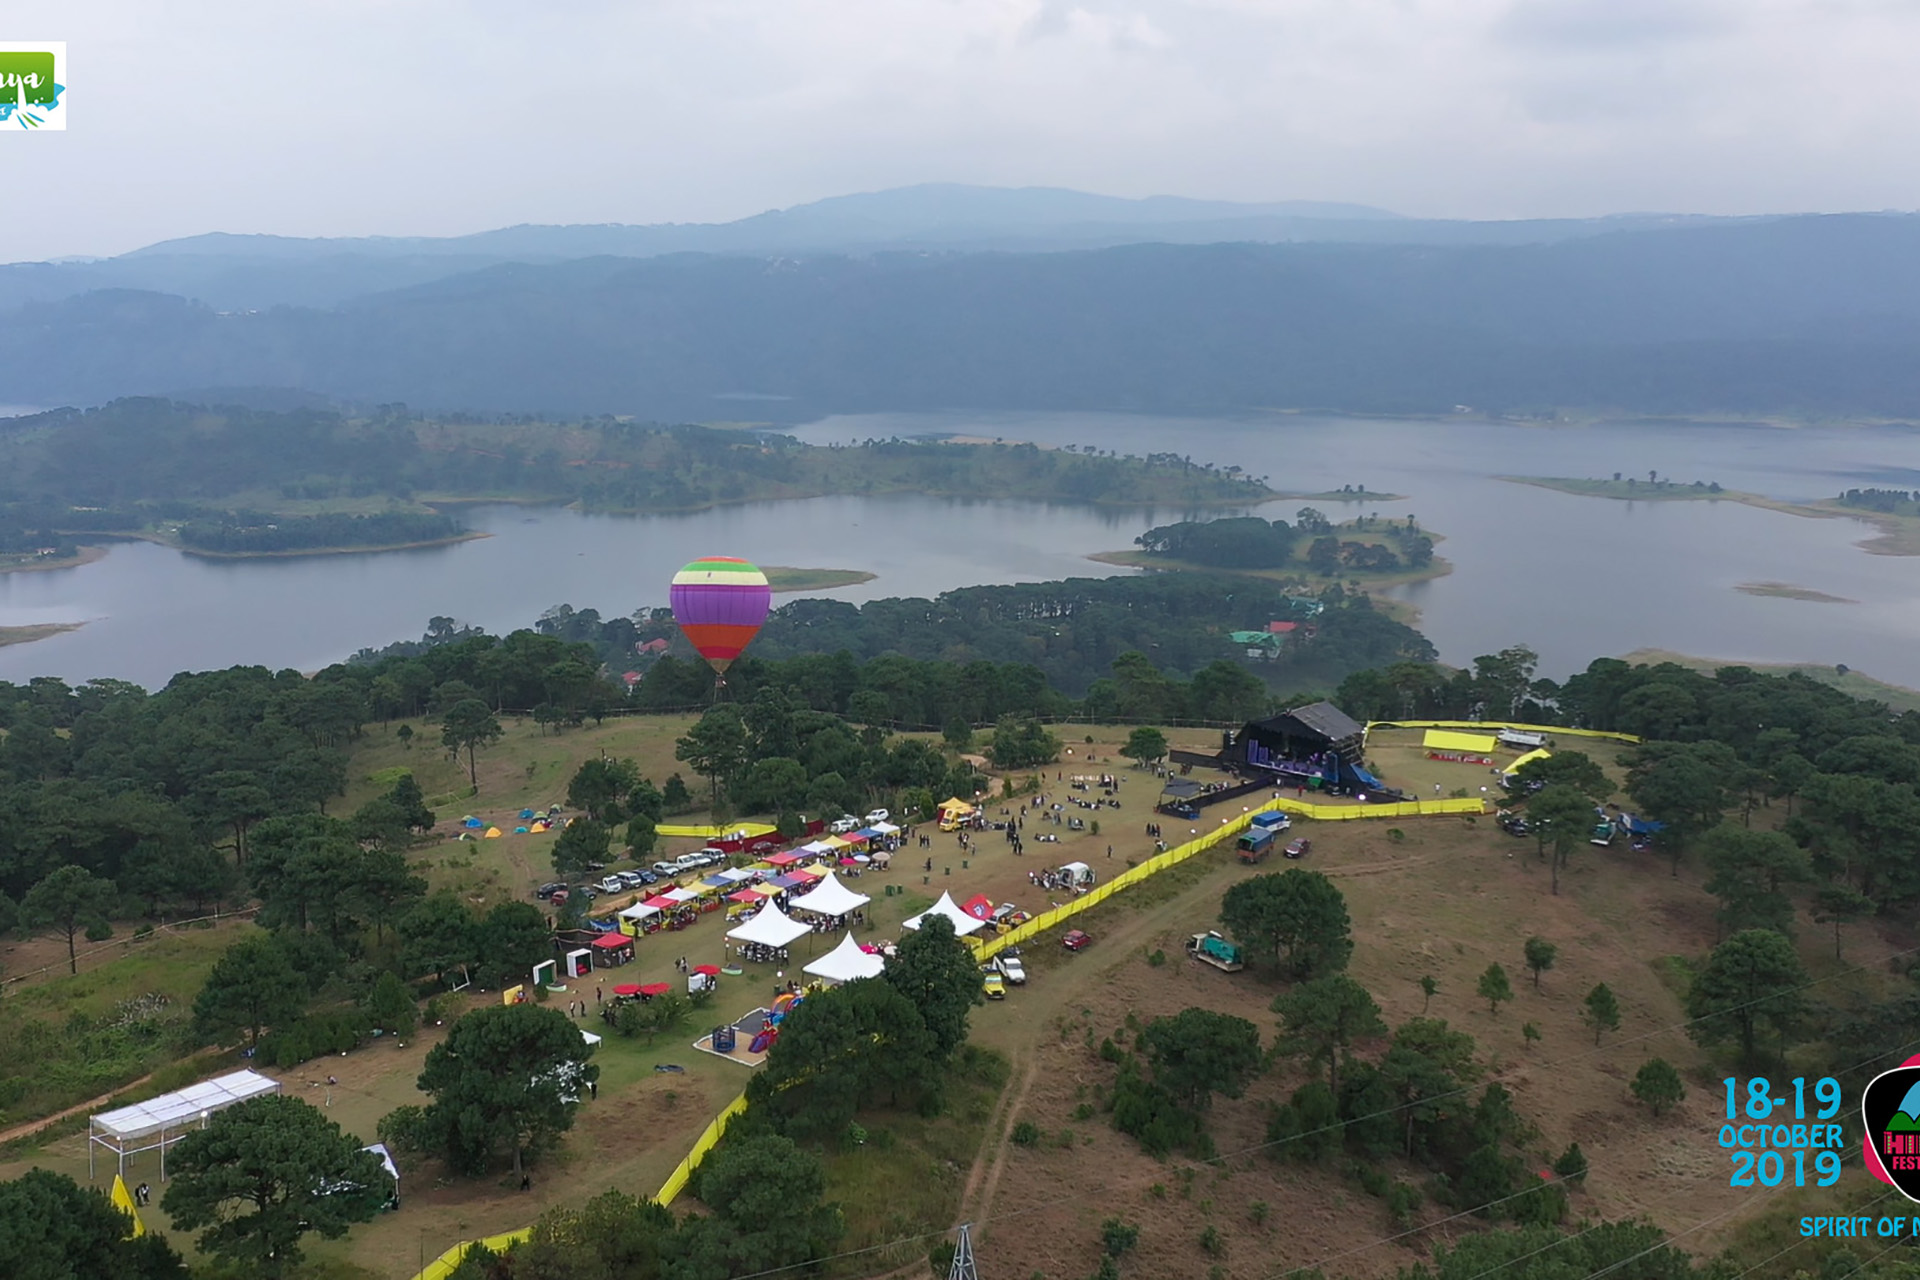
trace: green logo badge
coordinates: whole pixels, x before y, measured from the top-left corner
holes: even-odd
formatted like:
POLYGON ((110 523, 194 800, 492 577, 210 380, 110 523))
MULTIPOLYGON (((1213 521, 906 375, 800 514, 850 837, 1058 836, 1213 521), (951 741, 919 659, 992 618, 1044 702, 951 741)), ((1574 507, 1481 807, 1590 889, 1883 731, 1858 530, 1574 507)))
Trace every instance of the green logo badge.
POLYGON ((51 51, 15 52, 0 51, 0 96, 15 106, 31 105, 52 106, 56 102, 58 91, 55 78, 55 56, 51 51))

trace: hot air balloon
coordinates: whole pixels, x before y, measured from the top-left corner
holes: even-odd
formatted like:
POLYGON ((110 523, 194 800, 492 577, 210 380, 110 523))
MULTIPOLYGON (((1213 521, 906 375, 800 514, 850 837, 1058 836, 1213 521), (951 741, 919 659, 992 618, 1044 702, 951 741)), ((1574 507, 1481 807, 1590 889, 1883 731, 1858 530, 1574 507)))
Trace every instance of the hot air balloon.
POLYGON ((696 560, 679 571, 672 580, 670 602, 677 623, 695 649, 723 679, 725 671, 757 634, 770 609, 771 591, 765 573, 748 561, 732 557, 712 556, 696 560))

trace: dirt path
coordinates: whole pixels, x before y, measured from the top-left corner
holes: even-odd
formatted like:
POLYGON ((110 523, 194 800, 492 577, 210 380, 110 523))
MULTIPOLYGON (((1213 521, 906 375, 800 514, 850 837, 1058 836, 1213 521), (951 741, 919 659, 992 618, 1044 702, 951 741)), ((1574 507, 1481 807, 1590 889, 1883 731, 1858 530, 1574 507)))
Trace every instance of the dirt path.
POLYGON ((110 1092, 74 1105, 52 1114, 0 1131, 0 1146, 31 1135, 73 1115, 101 1108, 107 1103, 150 1080, 152 1076, 148 1074, 121 1086, 110 1092))

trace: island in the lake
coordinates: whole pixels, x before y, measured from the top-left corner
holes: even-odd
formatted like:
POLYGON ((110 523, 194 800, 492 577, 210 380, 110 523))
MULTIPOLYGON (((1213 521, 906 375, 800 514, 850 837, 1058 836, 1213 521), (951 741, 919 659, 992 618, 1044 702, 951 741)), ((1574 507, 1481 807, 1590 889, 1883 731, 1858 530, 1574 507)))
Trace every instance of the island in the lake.
POLYGON ((1818 603, 1841 604, 1858 604, 1856 600, 1789 583, 1770 581, 1739 583, 1735 589, 1743 593, 1756 596, 1789 599, 1818 603))
POLYGON ((1832 499, 1810 502, 1792 502, 1725 488, 1716 482, 1660 480, 1654 472, 1645 480, 1617 475, 1611 479, 1508 476, 1494 477, 1501 480, 1576 495, 1631 501, 1727 501, 1812 519, 1853 518, 1874 525, 1879 535, 1857 544, 1872 555, 1920 556, 1920 493, 1898 490, 1850 489, 1832 499))
POLYGON ((97 561, 107 554, 107 547, 95 545, 73 547, 68 553, 43 554, 38 552, 0 556, 0 574, 47 571, 77 567, 97 561))
POLYGON ((46 623, 15 626, 0 626, 0 647, 29 643, 79 629, 84 623, 75 622, 71 623, 46 623))
MULTIPOLYGON (((1137 549, 1096 553, 1087 557, 1098 562, 1161 572, 1201 572, 1258 578, 1312 594, 1335 582, 1362 589, 1383 589, 1444 576, 1453 570, 1449 561, 1434 554, 1434 545, 1445 538, 1419 527, 1412 516, 1392 519, 1364 515, 1338 524, 1308 507, 1293 524, 1247 516, 1183 522, 1151 529, 1135 539, 1137 549)), ((1417 611, 1403 601, 1380 601, 1379 608, 1403 621, 1417 617, 1417 611)))
POLYGON ((870 572, 849 569, 805 568, 782 566, 761 566, 774 593, 823 590, 855 585, 874 580, 877 575, 870 572))

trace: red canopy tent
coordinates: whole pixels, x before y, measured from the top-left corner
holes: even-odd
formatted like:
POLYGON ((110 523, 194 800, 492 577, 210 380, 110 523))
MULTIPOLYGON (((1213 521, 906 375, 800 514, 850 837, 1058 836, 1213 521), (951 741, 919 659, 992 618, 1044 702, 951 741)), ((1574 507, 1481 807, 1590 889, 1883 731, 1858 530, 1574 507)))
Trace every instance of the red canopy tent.
POLYGON ((977 894, 962 905, 960 909, 967 914, 981 920, 991 920, 995 908, 992 900, 984 895, 977 894))
POLYGON ((810 868, 799 868, 787 874, 793 879, 811 882, 823 878, 823 873, 810 868))
POLYGON ((671 910, 679 906, 679 902, 664 895, 657 895, 646 900, 643 905, 662 911, 671 910))
POLYGON ((634 942, 632 937, 618 932, 602 934, 591 943, 594 954, 596 966, 613 966, 626 963, 634 958, 634 942))
POLYGON ((802 860, 802 855, 791 851, 770 855, 762 860, 773 866, 783 868, 790 866, 802 860))
POLYGON ((613 987, 613 993, 617 996, 635 996, 641 994, 642 988, 636 984, 620 984, 613 987))
POLYGON ((743 889, 727 895, 728 900, 738 903, 756 903, 762 900, 762 895, 751 889, 743 889))
POLYGON ((637 988, 637 992, 640 996, 649 998, 667 993, 672 990, 672 984, 664 982, 644 984, 637 988))
POLYGON ((693 974, 709 976, 718 976, 722 972, 719 966, 709 964, 695 965, 691 970, 693 974))

